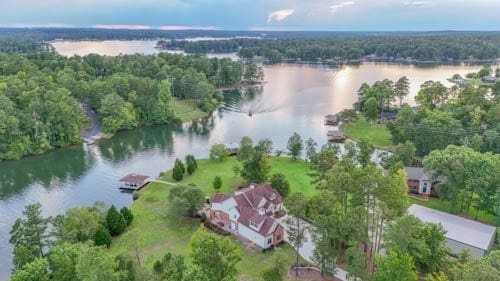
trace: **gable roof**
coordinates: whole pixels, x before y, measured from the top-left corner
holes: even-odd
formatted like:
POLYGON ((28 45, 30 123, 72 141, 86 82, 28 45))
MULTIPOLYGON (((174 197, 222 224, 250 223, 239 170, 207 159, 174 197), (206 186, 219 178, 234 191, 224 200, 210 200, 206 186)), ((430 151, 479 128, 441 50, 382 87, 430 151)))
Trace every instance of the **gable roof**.
POLYGON ((404 168, 406 175, 407 179, 418 180, 429 180, 430 178, 430 176, 426 173, 422 167, 406 167, 404 168))
POLYGON ((226 195, 221 193, 218 193, 214 195, 210 198, 210 202, 213 203, 220 203, 224 201, 229 198, 230 198, 230 197, 226 195))
POLYGON ((475 221, 446 213, 425 207, 414 204, 408 208, 408 213, 418 218, 424 222, 439 224, 441 224, 447 232, 445 235, 448 239, 457 241, 479 249, 488 250, 495 235, 496 229, 495 227, 475 221))

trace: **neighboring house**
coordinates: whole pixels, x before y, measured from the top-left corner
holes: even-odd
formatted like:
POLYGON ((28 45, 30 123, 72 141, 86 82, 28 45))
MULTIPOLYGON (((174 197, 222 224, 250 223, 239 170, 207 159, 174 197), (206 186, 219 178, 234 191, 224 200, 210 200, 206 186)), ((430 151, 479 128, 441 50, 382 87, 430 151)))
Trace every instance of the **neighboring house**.
POLYGON ((427 199, 430 197, 437 197, 438 195, 435 186, 440 182, 444 181, 444 177, 439 177, 435 180, 433 180, 431 175, 422 168, 420 167, 405 167, 404 169, 406 174, 408 189, 409 187, 408 193, 419 195, 423 199, 427 199))
POLYGON ((488 83, 495 83, 496 81, 500 81, 500 78, 499 78, 492 76, 485 76, 482 78, 483 82, 488 83))
POLYGON ((397 113, 395 112, 382 112, 380 120, 381 123, 388 123, 389 121, 394 119, 397 118, 397 113))
POLYGON ((485 256, 491 248, 494 242, 496 230, 494 226, 489 225, 478 222, 425 207, 414 204, 408 208, 408 213, 420 219, 421 221, 429 223, 441 224, 446 232, 446 244, 452 255, 458 255, 464 250, 468 250, 470 255, 473 257, 478 258, 485 256))
POLYGON ((233 196, 229 196, 222 194, 216 194, 210 198, 210 206, 206 213, 211 222, 238 237, 250 241, 262 249, 266 249, 281 243, 284 238, 284 228, 278 221, 274 219, 274 214, 279 211, 283 210, 283 201, 278 192, 269 185, 260 185, 252 184, 249 186, 241 189, 235 192, 233 196))

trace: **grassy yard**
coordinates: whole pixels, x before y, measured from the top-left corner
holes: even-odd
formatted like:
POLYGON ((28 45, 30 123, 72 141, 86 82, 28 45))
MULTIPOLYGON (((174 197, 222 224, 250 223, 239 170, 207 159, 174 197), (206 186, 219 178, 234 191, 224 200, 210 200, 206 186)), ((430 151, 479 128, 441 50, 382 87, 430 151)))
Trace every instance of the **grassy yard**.
POLYGON ((205 112, 196 106, 196 102, 193 100, 180 100, 176 98, 174 98, 172 104, 175 115, 181 119, 183 121, 191 121, 191 120, 208 116, 208 113, 205 112))
MULTIPOLYGON (((144 249, 141 254, 147 266, 152 267, 155 261, 160 258, 168 251, 185 256, 189 263, 189 239, 199 226, 199 220, 186 219, 178 220, 168 215, 168 197, 170 186, 162 183, 151 183, 140 192, 140 197, 132 204, 131 209, 134 215, 134 221, 128 230, 139 229, 144 239, 144 249)), ((221 176, 223 183, 222 192, 229 193, 244 182, 242 178, 234 175, 232 168, 237 162, 233 156, 223 161, 209 160, 198 160, 198 170, 191 176, 186 178, 178 184, 187 184, 192 183, 198 185, 208 196, 216 192, 212 187, 212 180, 215 175, 221 176)), ((309 196, 313 194, 314 188, 310 183, 310 178, 305 174, 308 170, 307 165, 301 161, 293 161, 288 158, 271 158, 273 172, 281 172, 285 174, 290 182, 292 191, 300 191, 309 196)), ((269 266, 272 253, 263 253, 250 249, 246 249, 241 242, 236 241, 243 253, 243 259, 238 265, 240 276, 239 280, 249 281, 260 280, 259 275, 262 270, 269 266)), ((122 236, 114 239, 111 249, 112 254, 131 252, 122 241, 122 236)), ((288 245, 283 247, 285 253, 291 265, 294 260, 294 250, 288 245)), ((170 171, 161 178, 172 182, 170 171)))
MULTIPOLYGON (((415 204, 423 206, 444 212, 453 214, 450 210, 450 206, 449 202, 444 201, 438 198, 432 198, 428 201, 424 201, 409 197, 410 204, 415 204)), ((480 211, 478 214, 478 221, 480 221, 488 224, 495 225, 496 220, 494 215, 490 214, 480 211)), ((455 213, 455 214, 472 219, 476 218, 475 217, 476 211, 475 207, 471 207, 468 214, 466 213, 455 213)))
POLYGON ((361 115, 355 122, 342 126, 343 131, 345 132, 348 137, 357 140, 361 138, 366 138, 374 145, 378 147, 386 147, 392 144, 392 138, 390 133, 385 125, 374 122, 372 123, 368 121, 361 115))

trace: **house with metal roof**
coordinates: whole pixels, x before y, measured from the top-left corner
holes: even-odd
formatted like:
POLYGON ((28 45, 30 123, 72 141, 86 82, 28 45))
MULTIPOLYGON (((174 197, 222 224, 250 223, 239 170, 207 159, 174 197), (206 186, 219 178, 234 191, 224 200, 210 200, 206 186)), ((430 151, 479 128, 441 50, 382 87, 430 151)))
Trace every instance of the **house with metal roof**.
POLYGON ((279 211, 283 210, 283 201, 278 192, 269 185, 264 185, 250 184, 250 185, 235 192, 233 196, 229 196, 222 194, 216 194, 210 198, 210 207, 207 211, 207 216, 213 225, 216 225, 226 231, 243 240, 250 241, 262 249, 267 249, 283 242, 284 236, 284 227, 274 218, 274 214, 279 211))
POLYGON ((496 228, 493 226, 485 224, 458 216, 439 211, 418 205, 414 204, 407 209, 408 213, 418 218, 423 222, 439 224, 443 227, 446 232, 446 243, 452 255, 457 255, 463 251, 468 249, 470 256, 478 258, 485 256, 491 248, 494 242, 496 232, 496 228))

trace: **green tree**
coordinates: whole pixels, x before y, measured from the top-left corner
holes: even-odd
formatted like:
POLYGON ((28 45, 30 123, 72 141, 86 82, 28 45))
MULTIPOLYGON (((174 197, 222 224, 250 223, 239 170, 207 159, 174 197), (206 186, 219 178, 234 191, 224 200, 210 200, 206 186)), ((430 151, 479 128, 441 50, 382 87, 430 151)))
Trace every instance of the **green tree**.
POLYGON ((197 266, 204 275, 207 281, 237 281, 237 270, 236 266, 241 259, 241 254, 238 248, 233 241, 227 238, 222 239, 209 232, 202 226, 192 235, 190 243, 190 253, 193 265, 197 266))
POLYGON ((295 276, 298 276, 299 256, 299 248, 307 241, 306 230, 306 223, 302 219, 305 215, 305 205, 306 199, 302 193, 294 193, 289 196, 285 202, 290 216, 289 217, 286 222, 288 226, 287 229, 288 239, 295 250, 296 254, 295 272, 295 276))
POLYGON ((453 118, 453 116, 448 112, 432 112, 426 117, 416 126, 414 139, 418 155, 423 156, 434 150, 442 149, 451 144, 458 144, 463 136, 463 132, 462 127, 459 121, 453 118))
POLYGON ((167 281, 171 281, 186 280, 188 279, 184 279, 186 274, 187 268, 184 262, 184 257, 180 256, 168 252, 161 260, 157 260, 154 265, 153 268, 159 280, 167 281))
POLYGON ((116 207, 113 204, 108 210, 106 216, 106 220, 107 226, 111 235, 115 236, 121 234, 125 229, 127 225, 125 219, 121 213, 117 211, 116 207))
POLYGON ((141 266, 142 262, 141 251, 144 247, 145 238, 143 233, 138 229, 136 228, 125 233, 122 238, 122 242, 126 247, 128 251, 132 251, 134 254, 135 259, 138 265, 141 266))
POLYGON ((316 150, 318 145, 312 138, 310 138, 306 141, 305 146, 306 144, 306 157, 309 162, 316 153, 316 150))
POLYGON ((126 222, 127 226, 129 226, 132 222, 134 218, 133 214, 132 214, 131 210, 124 206, 120 210, 120 212, 123 216, 126 222))
POLYGON ((15 271, 11 277, 11 281, 50 281, 49 274, 47 268, 47 260, 42 258, 38 258, 23 266, 22 269, 15 271))
POLYGON ((14 245, 14 248, 23 247, 23 251, 14 251, 14 254, 22 254, 23 258, 22 259, 14 257, 14 261, 17 261, 16 268, 19 269, 24 266, 24 263, 32 261, 25 257, 39 257, 43 258, 45 256, 44 249, 48 244, 48 235, 47 231, 50 219, 51 218, 44 218, 41 214, 41 204, 38 203, 26 205, 23 211, 24 218, 17 219, 11 229, 9 242, 14 245), (28 253, 32 254, 27 255, 28 253))
POLYGON ((192 175, 198 167, 197 162, 194 156, 192 155, 187 155, 185 161, 186 161, 187 171, 188 175, 192 175))
POLYGON ((112 238, 108 228, 105 225, 101 224, 95 235, 93 240, 96 246, 102 246, 104 245, 108 247, 110 246, 112 242, 112 238))
POLYGON ((375 150, 375 147, 369 141, 369 140, 363 137, 357 142, 357 146, 358 148, 356 157, 358 162, 363 166, 365 167, 372 163, 371 159, 372 155, 375 150))
POLYGON ((169 195, 169 201, 173 203, 178 207, 183 207, 179 208, 177 213, 183 213, 179 210, 185 210, 184 215, 194 217, 202 206, 205 201, 205 196, 203 192, 197 187, 192 187, 176 186, 171 188, 169 195))
POLYGON ((104 215, 97 207, 78 207, 76 208, 71 208, 67 210, 64 216, 59 216, 54 219, 55 230, 54 233, 59 240, 75 243, 76 242, 84 242, 88 240, 92 240, 104 222, 104 215))
POLYGON ((50 252, 48 256, 49 265, 51 272, 53 280, 68 281, 72 281, 76 279, 76 266, 77 262, 80 252, 81 244, 72 244, 67 242, 63 242, 52 247, 50 252))
POLYGON ((440 82, 430 81, 426 81, 421 86, 420 90, 415 98, 416 101, 423 106, 428 108, 433 109, 443 104, 448 98, 447 94, 447 90, 445 86, 440 82))
POLYGON ((406 97, 409 93, 410 83, 408 78, 405 76, 403 76, 397 80, 394 86, 396 95, 399 99, 399 107, 403 106, 402 105, 402 102, 405 96, 406 97))
POLYGON ((285 256, 282 251, 281 249, 276 249, 273 254, 272 261, 270 267, 269 267, 265 269, 261 272, 262 279, 265 281, 284 281, 286 277, 287 271, 287 262, 285 256))
POLYGON ((106 248, 85 244, 81 247, 75 268, 77 280, 86 281, 116 281, 120 280, 121 273, 116 270, 117 266, 117 262, 114 258, 108 251, 106 248))
POLYGON ((426 170, 432 172, 433 177, 441 176, 446 177, 446 180, 438 185, 438 191, 441 198, 450 202, 452 211, 468 211, 471 206, 476 207, 476 219, 477 217, 477 211, 482 210, 488 212, 493 213, 495 207, 498 203, 498 176, 496 172, 496 167, 499 167, 499 158, 492 155, 479 153, 468 147, 451 145, 442 150, 437 150, 433 151, 424 159, 423 163, 426 170))
POLYGON ((240 142, 238 154, 237 156, 238 160, 243 161, 249 160, 252 155, 253 151, 253 142, 251 138, 247 136, 244 136, 241 140, 240 142))
POLYGON ((286 198, 290 192, 290 185, 284 174, 280 173, 276 173, 271 175, 270 180, 271 186, 284 198, 286 198))
POLYGON ((271 168, 268 158, 263 154, 255 151, 250 159, 245 161, 241 170, 241 176, 245 179, 250 182, 262 183, 266 181, 270 172, 271 168))
POLYGON ((219 191, 221 189, 222 185, 222 178, 220 176, 216 176, 214 179, 212 184, 214 189, 217 191, 219 191))
POLYGON ((467 262, 462 266, 453 268, 451 274, 450 280, 457 281, 499 281, 500 279, 500 268, 499 264, 500 258, 500 250, 492 250, 487 256, 480 259, 473 259, 467 262))
POLYGON ((371 121, 372 121, 376 120, 379 116, 380 114, 379 103, 376 99, 375 97, 370 97, 365 103, 363 108, 363 112, 367 119, 371 121))
POLYGON ((103 97, 100 103, 101 105, 98 111, 100 115, 104 132, 112 134, 121 129, 124 129, 134 127, 137 125, 137 120, 135 115, 135 111, 131 103, 124 101, 124 99, 114 92, 103 97))
POLYGON ((297 159, 300 155, 303 149, 303 142, 299 134, 298 133, 294 133, 289 139, 288 141, 287 148, 289 152, 289 155, 292 156, 292 159, 297 159))
POLYGON ((439 225, 428 223, 424 223, 414 216, 406 215, 390 223, 387 227, 384 233, 384 246, 387 251, 394 251, 400 253, 406 253, 412 257, 418 269, 433 272, 438 271, 443 264, 447 255, 445 243, 446 241, 444 229, 439 225))
POLYGON ((174 163, 174 168, 172 170, 172 179, 174 179, 176 181, 181 181, 183 178, 184 174, 183 167, 176 161, 175 165, 174 163))
POLYGON ((417 275, 413 261, 412 257, 405 253, 401 253, 393 251, 389 251, 384 257, 380 256, 377 257, 377 270, 374 275, 374 281, 391 281, 395 280, 402 281, 413 281, 417 280, 417 275))
POLYGON ((228 152, 224 144, 216 144, 211 147, 209 157, 211 158, 209 159, 223 161, 224 159, 228 157, 228 152))

